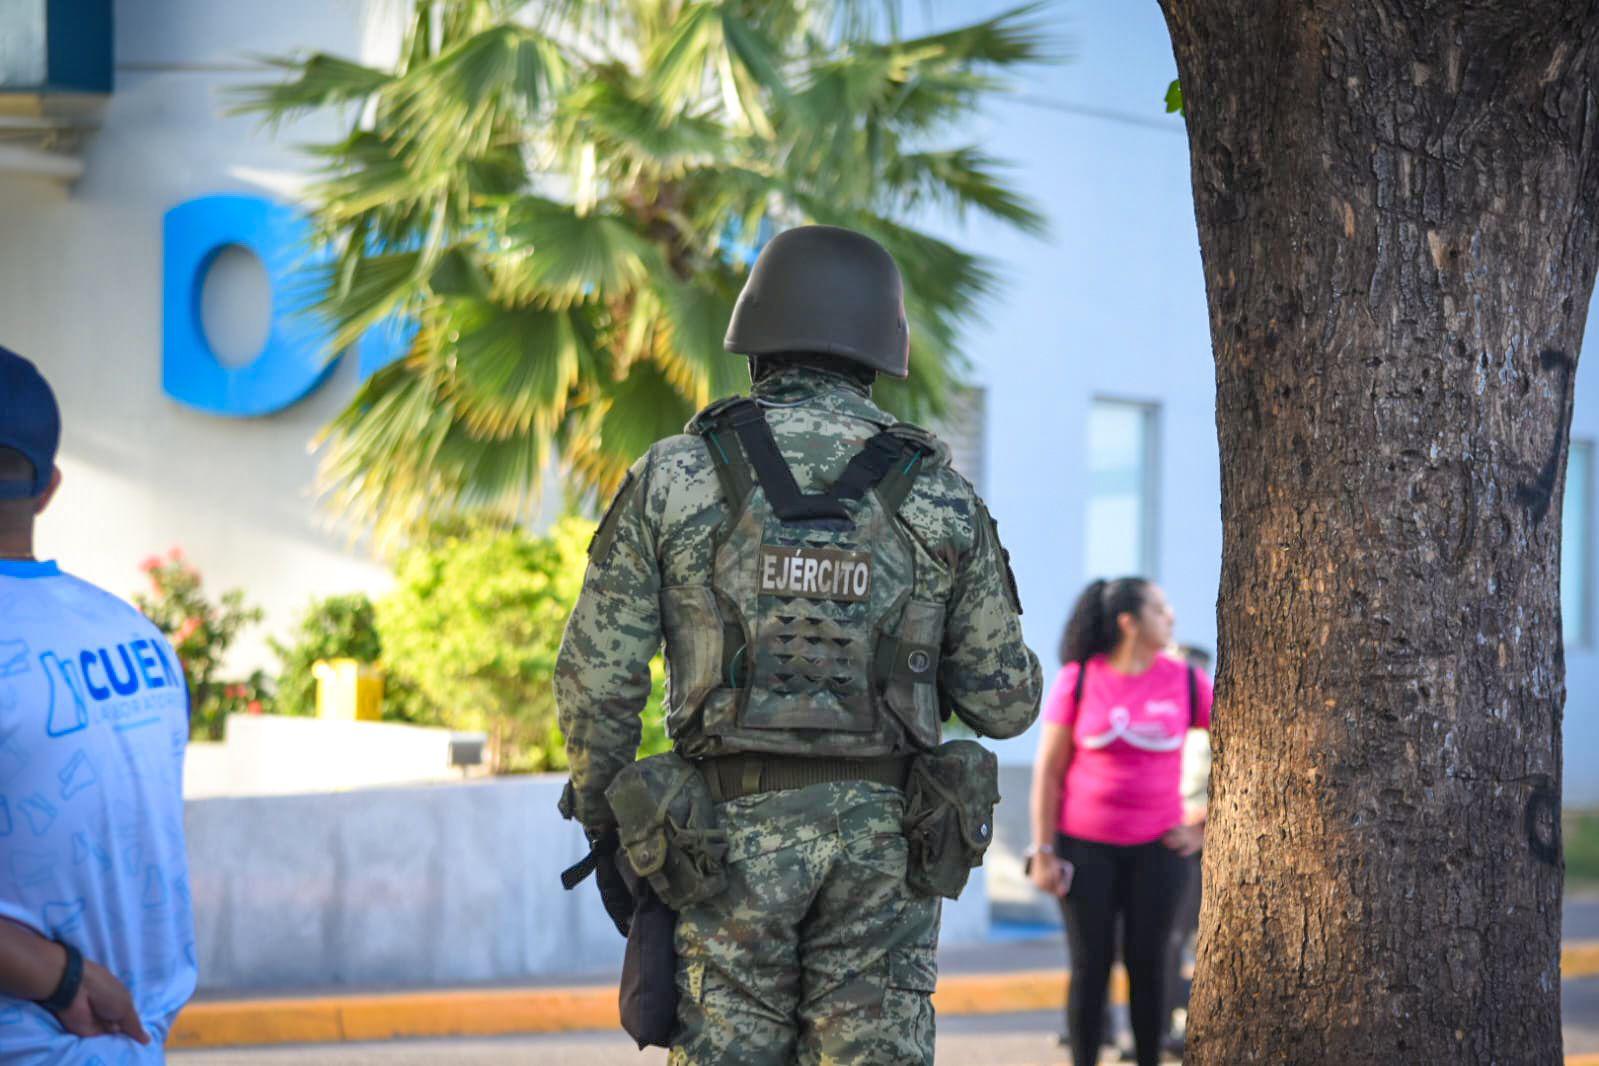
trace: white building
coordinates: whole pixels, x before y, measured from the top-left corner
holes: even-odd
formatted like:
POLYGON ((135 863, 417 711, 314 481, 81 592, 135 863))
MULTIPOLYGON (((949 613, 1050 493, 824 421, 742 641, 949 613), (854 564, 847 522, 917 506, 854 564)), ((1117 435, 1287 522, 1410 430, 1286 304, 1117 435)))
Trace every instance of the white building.
MULTIPOLYGON (((386 574, 328 527, 313 505, 314 460, 307 443, 352 394, 356 374, 349 358, 302 402, 271 416, 243 420, 196 413, 163 393, 163 217, 174 205, 221 192, 291 199, 308 166, 294 146, 335 133, 315 123, 270 133, 253 117, 228 117, 226 90, 261 78, 248 57, 313 48, 382 63, 393 48, 401 5, 393 0, 285 0, 267 7, 210 0, 116 0, 114 14, 115 85, 92 132, 74 135, 83 108, 27 109, 60 94, 8 93, 0 100, 0 342, 38 361, 57 388, 66 416, 64 493, 41 527, 41 549, 89 579, 125 593, 139 587, 141 558, 181 544, 215 591, 239 585, 269 611, 266 631, 280 632, 313 595, 383 588, 386 574)), ((1015 181, 1048 211, 1052 236, 1045 242, 986 226, 954 235, 1002 264, 1006 285, 970 338, 986 416, 978 479, 1002 525, 1027 605, 1027 638, 1048 665, 1075 592, 1097 572, 1145 571, 1170 590, 1184 641, 1214 648, 1220 535, 1213 372, 1183 128, 1160 104, 1175 67, 1157 5, 1090 0, 1054 9, 1074 58, 1038 72, 970 138, 1017 165, 1015 181)), ((1589 374, 1579 380, 1568 504, 1564 594, 1568 616, 1567 801, 1599 802, 1599 670, 1593 602, 1594 444, 1599 438, 1599 396, 1589 374)), ((246 362, 267 333, 266 285, 246 255, 224 256, 203 299, 213 342, 246 362)), ((27 34, 48 31, 45 0, 14 0, 0 22, 0 89, 36 85, 42 71, 28 64, 27 34)), ((931 12, 942 23, 996 13, 1003 3, 940 3, 931 12)), ((1002 746, 1007 762, 1026 764, 1034 745, 1026 736, 1002 746)))

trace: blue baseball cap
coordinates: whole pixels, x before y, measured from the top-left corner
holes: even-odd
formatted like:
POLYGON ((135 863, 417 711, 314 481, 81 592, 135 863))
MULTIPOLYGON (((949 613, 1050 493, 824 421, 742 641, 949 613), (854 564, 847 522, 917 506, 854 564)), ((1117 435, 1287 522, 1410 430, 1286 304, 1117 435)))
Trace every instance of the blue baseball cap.
POLYGON ((4 347, 0 347, 0 448, 13 449, 27 458, 34 468, 32 481, 0 481, 0 499, 26 499, 41 496, 50 484, 60 439, 61 423, 59 408, 50 386, 32 363, 4 347))

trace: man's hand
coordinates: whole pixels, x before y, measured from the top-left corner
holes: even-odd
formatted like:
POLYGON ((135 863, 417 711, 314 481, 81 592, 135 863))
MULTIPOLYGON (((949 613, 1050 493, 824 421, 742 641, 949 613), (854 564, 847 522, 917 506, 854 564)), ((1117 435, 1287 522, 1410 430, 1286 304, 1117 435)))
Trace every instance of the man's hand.
POLYGON ((106 1035, 124 1035, 144 1045, 150 1044, 150 1037, 142 1026, 128 990, 117 977, 95 962, 85 959, 82 982, 77 995, 69 1006, 56 1016, 68 1032, 80 1037, 92 1037, 106 1035))

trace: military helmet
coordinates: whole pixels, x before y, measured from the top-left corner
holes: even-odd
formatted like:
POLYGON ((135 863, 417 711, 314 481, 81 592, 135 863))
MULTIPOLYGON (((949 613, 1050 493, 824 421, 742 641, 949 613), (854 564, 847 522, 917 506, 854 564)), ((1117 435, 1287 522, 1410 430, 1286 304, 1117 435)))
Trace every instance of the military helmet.
POLYGON ((901 275, 891 255, 877 242, 852 230, 813 224, 786 230, 771 240, 759 256, 734 309, 724 344, 728 351, 753 356, 793 352, 819 352, 843 357, 875 371, 901 379, 908 377, 909 339, 901 275))

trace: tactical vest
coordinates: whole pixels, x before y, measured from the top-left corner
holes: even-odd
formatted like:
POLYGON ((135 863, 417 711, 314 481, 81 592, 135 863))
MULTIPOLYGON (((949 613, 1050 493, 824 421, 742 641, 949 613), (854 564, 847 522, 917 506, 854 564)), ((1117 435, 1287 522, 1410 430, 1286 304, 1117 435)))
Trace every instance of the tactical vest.
POLYGON ((894 425, 870 439, 828 492, 802 495, 757 402, 739 397, 711 406, 691 424, 710 454, 729 511, 716 536, 710 585, 667 588, 661 594, 669 677, 668 727, 678 748, 691 756, 747 752, 865 759, 931 749, 940 740, 940 712, 936 681, 945 605, 914 599, 916 547, 895 517, 922 469, 939 459, 930 437, 912 425, 894 425))

